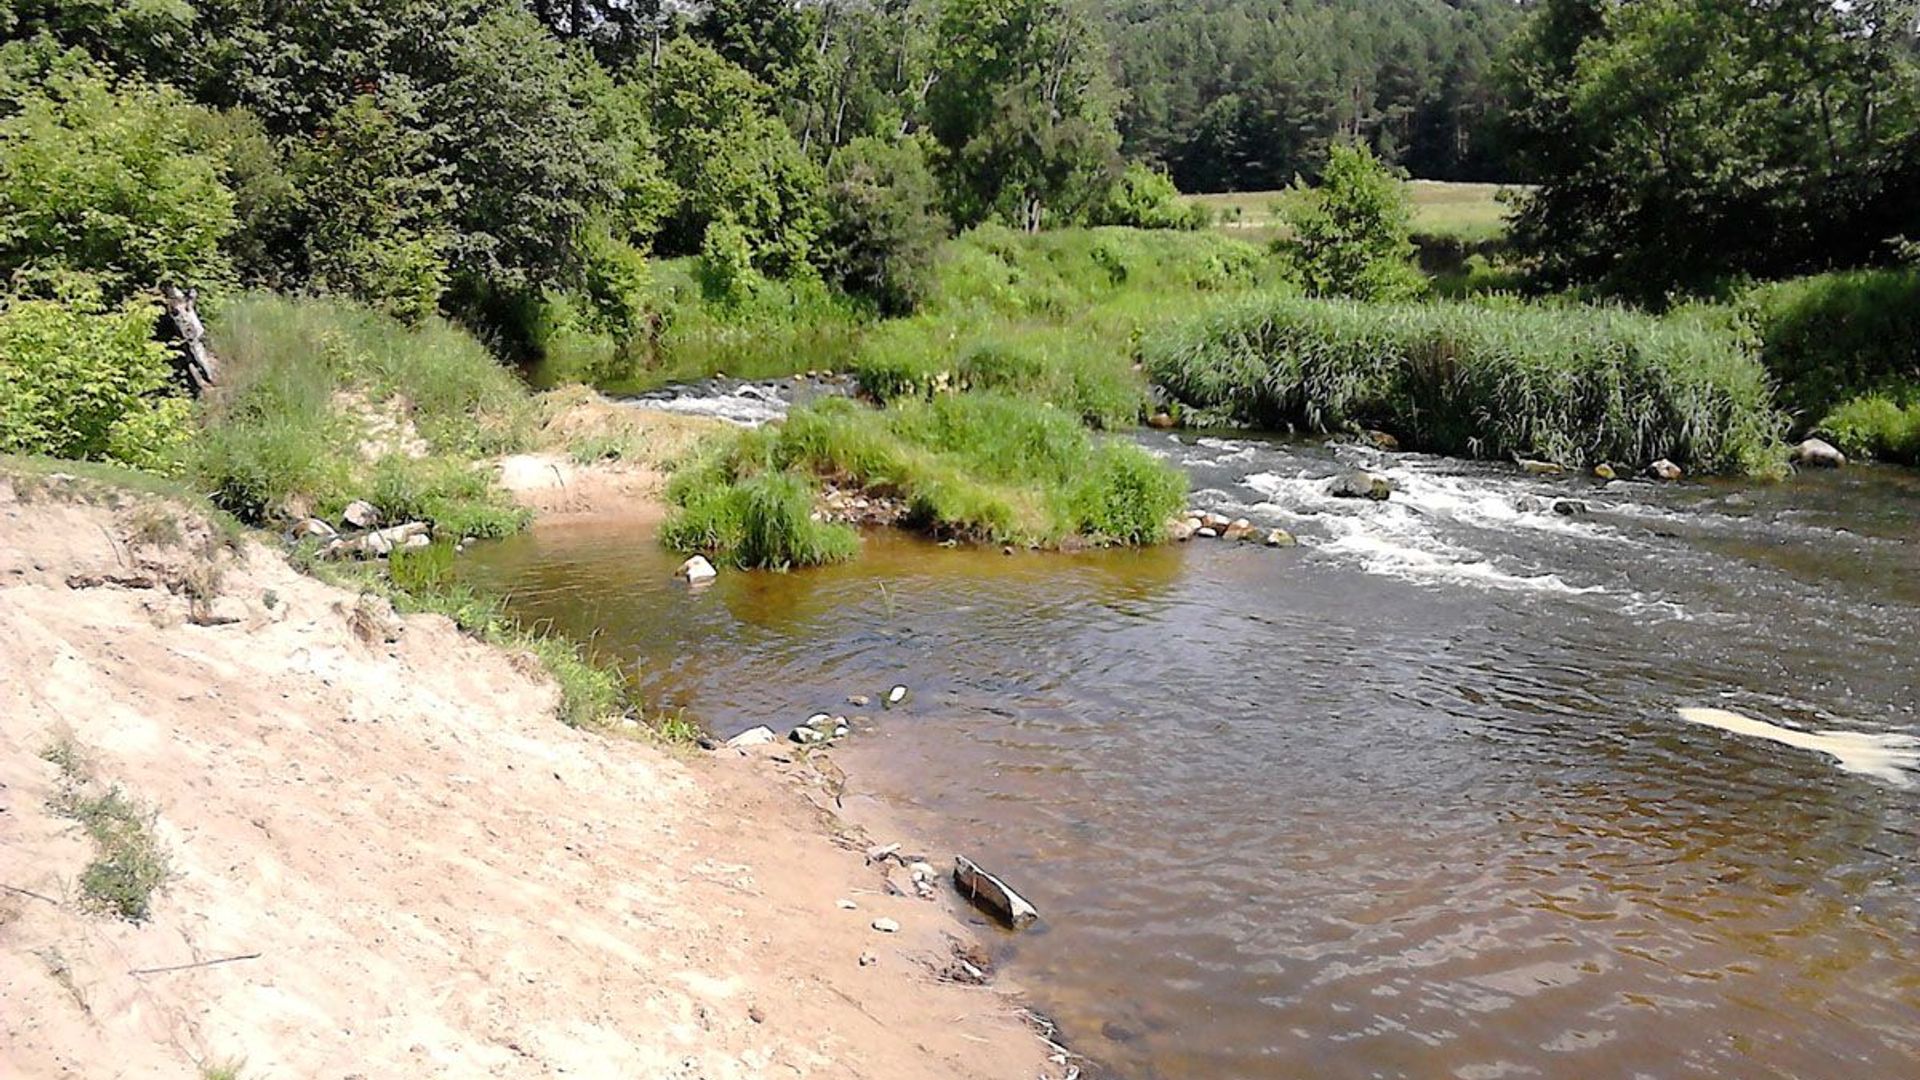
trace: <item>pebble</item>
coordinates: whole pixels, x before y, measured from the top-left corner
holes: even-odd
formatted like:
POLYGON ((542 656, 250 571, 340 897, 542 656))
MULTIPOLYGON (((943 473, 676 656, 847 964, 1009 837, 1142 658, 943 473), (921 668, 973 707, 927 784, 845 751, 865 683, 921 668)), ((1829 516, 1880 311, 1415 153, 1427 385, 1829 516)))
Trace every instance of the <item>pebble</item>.
POLYGON ((837 901, 837 907, 842 910, 857 910, 857 905, 853 900, 842 898, 837 901))
POLYGON ((871 925, 873 930, 883 933, 897 933, 900 929, 900 923, 890 918, 883 917, 874 920, 871 925))
POLYGON ((869 951, 863 951, 860 956, 858 962, 861 967, 871 966, 877 963, 877 956, 869 951))
POLYGON ((849 704, 855 707, 866 707, 870 702, 870 698, 866 695, 860 695, 856 694, 850 696, 847 700, 849 704))

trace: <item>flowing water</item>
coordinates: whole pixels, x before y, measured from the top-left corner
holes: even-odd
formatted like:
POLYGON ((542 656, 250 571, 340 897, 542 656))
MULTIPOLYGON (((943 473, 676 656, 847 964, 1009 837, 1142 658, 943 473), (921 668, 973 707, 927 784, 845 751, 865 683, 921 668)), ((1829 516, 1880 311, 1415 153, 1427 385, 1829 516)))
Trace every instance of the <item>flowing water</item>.
POLYGON ((1105 1072, 1124 1077, 1920 1076, 1920 777, 1900 765, 1901 737, 1920 734, 1920 475, 1860 468, 1749 488, 1532 479, 1505 468, 1344 447, 1154 434, 1144 442, 1192 473, 1195 504, 1295 531, 1295 550, 1201 541, 1140 552, 1007 556, 874 533, 855 565, 785 575, 729 573, 697 592, 669 579, 675 560, 631 527, 551 528, 476 550, 471 572, 514 593, 517 607, 630 662, 650 699, 683 705, 722 735, 765 721, 778 728, 900 681, 916 690, 907 707, 874 714, 836 754, 862 787, 938 846, 965 852, 1022 888, 1046 916, 1039 930, 998 938, 1017 978, 1105 1072), (1679 708, 1726 710, 1796 733, 1839 730, 1897 763, 1877 776, 1848 771, 1815 743, 1681 719, 1679 708), (1386 472, 1400 490, 1384 505, 1326 498, 1324 479, 1351 464, 1386 472), (1585 499, 1586 515, 1555 514, 1551 499, 1585 499))

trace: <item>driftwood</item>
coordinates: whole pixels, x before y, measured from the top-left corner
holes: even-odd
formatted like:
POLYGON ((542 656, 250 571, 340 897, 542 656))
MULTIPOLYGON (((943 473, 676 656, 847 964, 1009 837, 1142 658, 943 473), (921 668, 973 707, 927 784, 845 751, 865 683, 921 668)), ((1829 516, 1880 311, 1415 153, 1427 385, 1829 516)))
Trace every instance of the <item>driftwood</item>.
POLYGON ((959 892, 978 906, 989 912, 1014 929, 1021 929, 1035 922, 1039 916, 1036 908, 1002 881, 965 857, 955 855, 954 879, 959 892))
POLYGON ((196 311, 197 290, 183 291, 171 284, 160 289, 161 301, 168 319, 171 323, 179 357, 177 362, 195 394, 202 394, 219 383, 219 363, 206 344, 206 331, 196 311))

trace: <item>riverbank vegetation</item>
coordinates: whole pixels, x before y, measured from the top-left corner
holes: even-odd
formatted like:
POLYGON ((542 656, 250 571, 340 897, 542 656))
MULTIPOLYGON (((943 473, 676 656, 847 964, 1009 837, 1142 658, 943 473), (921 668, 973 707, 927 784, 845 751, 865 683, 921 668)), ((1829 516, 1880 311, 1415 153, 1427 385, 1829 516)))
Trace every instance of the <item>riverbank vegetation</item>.
POLYGON ((1774 469, 1782 426, 1773 405, 1765 371, 1730 328, 1696 312, 1660 317, 1591 308, 1538 310, 1453 303, 1360 303, 1261 295, 1230 302, 1149 338, 1144 350, 1149 372, 1182 400, 1234 421, 1321 433, 1362 427, 1383 429, 1410 446, 1463 456, 1541 458, 1570 465, 1610 463, 1639 467, 1663 457, 1697 470, 1761 473, 1774 469))

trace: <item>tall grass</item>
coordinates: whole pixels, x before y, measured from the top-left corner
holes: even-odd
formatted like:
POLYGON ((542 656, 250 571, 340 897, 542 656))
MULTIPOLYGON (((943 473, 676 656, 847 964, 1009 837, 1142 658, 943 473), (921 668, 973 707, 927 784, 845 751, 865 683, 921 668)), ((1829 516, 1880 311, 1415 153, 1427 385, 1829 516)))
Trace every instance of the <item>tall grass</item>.
POLYGON ((1847 455, 1910 464, 1920 464, 1920 387, 1899 397, 1882 394, 1872 394, 1854 398, 1829 411, 1814 430, 1829 438, 1847 455))
POLYGON ((805 478, 791 473, 770 471, 748 476, 707 476, 708 485, 695 489, 683 484, 678 490, 682 503, 662 526, 662 541, 674 549, 707 552, 743 568, 784 570, 847 561, 857 553, 858 537, 849 526, 813 520, 812 486, 805 478))
POLYGON ((1773 408, 1767 375, 1731 329, 1690 313, 1664 319, 1596 308, 1485 307, 1451 303, 1372 305, 1265 295, 1234 301, 1155 334, 1143 346, 1149 373, 1188 404, 1261 426, 1333 431, 1355 424, 1384 428, 1410 446, 1437 452, 1485 457, 1538 456, 1572 464, 1606 461, 1638 465, 1664 456, 1698 471, 1767 472, 1777 468, 1781 418, 1773 408))
POLYGON ((331 516, 354 498, 367 498, 391 519, 425 519, 443 531, 490 536, 517 528, 523 521, 468 464, 472 459, 524 447, 536 420, 534 404, 516 377, 495 362, 478 340, 452 324, 434 319, 412 329, 380 313, 345 302, 250 294, 233 299, 211 314, 210 335, 224 366, 223 384, 205 412, 206 429, 190 455, 188 473, 223 508, 254 524, 310 513, 331 516))
POLYGON ((827 401, 793 412, 782 426, 739 434, 673 479, 667 494, 680 508, 662 535, 672 547, 728 550, 732 494, 764 475, 777 475, 787 485, 795 474, 908 502, 908 524, 942 536, 1042 546, 1082 541, 1131 544, 1155 543, 1185 497, 1184 476, 1134 446, 1097 438, 1066 411, 1000 393, 976 393, 906 401, 880 411, 845 401, 827 401))

